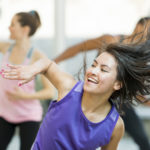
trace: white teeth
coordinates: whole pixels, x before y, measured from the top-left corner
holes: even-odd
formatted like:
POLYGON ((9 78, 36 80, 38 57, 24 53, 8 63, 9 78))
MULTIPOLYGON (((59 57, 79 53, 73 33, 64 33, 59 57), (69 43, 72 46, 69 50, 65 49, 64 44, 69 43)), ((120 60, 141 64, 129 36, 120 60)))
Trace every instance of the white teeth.
POLYGON ((88 80, 96 84, 99 83, 97 81, 92 78, 88 78, 88 80))

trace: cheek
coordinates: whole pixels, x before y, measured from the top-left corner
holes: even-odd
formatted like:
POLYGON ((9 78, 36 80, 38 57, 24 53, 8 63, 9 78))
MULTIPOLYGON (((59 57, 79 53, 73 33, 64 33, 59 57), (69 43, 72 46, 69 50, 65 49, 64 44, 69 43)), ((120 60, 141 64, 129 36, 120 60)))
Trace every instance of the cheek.
POLYGON ((114 82, 116 81, 116 77, 114 75, 106 74, 108 75, 103 75, 99 76, 100 82, 102 84, 105 86, 113 86, 114 82))
POLYGON ((14 28, 10 28, 10 32, 14 34, 15 33, 15 29, 14 28))
POLYGON ((13 30, 13 28, 11 27, 9 27, 9 31, 12 32, 13 30))

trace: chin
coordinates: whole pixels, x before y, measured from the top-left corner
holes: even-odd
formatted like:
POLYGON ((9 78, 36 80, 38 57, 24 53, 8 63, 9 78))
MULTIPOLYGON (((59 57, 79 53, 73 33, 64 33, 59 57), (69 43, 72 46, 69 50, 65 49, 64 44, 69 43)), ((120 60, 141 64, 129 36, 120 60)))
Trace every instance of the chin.
POLYGON ((14 39, 11 35, 10 38, 11 40, 15 40, 14 39))
POLYGON ((83 88, 85 92, 91 93, 95 93, 95 89, 89 86, 85 85, 84 86, 83 88))
POLYGON ((15 40, 15 37, 11 35, 10 34, 10 39, 13 40, 15 40))

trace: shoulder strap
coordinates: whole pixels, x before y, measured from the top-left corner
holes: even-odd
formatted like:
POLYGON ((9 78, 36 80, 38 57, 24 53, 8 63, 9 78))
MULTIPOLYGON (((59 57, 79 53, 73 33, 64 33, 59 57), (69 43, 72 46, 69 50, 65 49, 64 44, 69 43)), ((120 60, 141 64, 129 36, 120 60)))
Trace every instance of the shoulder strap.
POLYGON ((28 50, 27 58, 31 58, 32 54, 34 50, 34 47, 31 47, 29 51, 28 50))
POLYGON ((83 86, 84 82, 80 81, 78 81, 77 85, 74 90, 74 91, 82 93, 83 89, 83 86))
POLYGON ((119 115, 119 114, 114 105, 112 107, 112 111, 110 115, 110 119, 115 123, 117 122, 119 115))
POLYGON ((14 46, 14 44, 11 44, 10 47, 9 47, 7 52, 11 53, 12 50, 14 46))
POLYGON ((9 56, 14 46, 14 44, 11 44, 3 57, 3 61, 8 61, 9 56))
MULTIPOLYGON (((27 58, 31 58, 34 48, 32 47, 31 47, 27 54, 27 58)), ((14 46, 14 44, 11 44, 9 48, 8 47, 8 51, 10 54, 14 46)))

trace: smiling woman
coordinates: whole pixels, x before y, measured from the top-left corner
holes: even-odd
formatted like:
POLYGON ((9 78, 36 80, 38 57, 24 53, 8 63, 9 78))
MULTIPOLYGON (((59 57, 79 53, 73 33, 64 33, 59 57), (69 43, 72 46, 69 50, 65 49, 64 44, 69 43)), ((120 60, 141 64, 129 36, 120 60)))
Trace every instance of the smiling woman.
POLYGON ((148 47, 150 43, 149 41, 141 45, 137 46, 115 45, 111 45, 106 48, 106 51, 101 53, 94 61, 92 65, 85 74, 85 82, 79 81, 78 83, 72 76, 60 70, 54 62, 48 59, 44 58, 28 66, 19 66, 9 65, 9 70, 4 70, 2 74, 4 78, 13 80, 16 79, 21 80, 20 85, 30 81, 33 77, 39 73, 43 73, 53 84, 58 89, 58 100, 52 102, 40 128, 32 148, 34 150, 47 150, 66 149, 73 150, 71 149, 94 150, 99 147, 103 150, 116 150, 119 142, 124 132, 124 124, 113 103, 117 103, 118 109, 121 110, 121 105, 125 103, 132 103, 135 98, 138 101, 136 94, 150 94, 149 87, 145 83, 145 82, 149 83, 150 73, 150 67, 148 63, 150 60, 150 53, 148 47))
POLYGON ((120 83, 117 81, 115 84, 116 79, 116 75, 117 73, 116 69, 117 67, 117 63, 113 56, 108 53, 105 52, 98 56, 97 59, 95 59, 93 64, 92 65, 87 71, 85 78, 84 90, 90 92, 90 88, 91 90, 91 92, 100 96, 100 95, 107 92, 108 93, 109 91, 108 97, 114 91, 120 89, 120 83))

